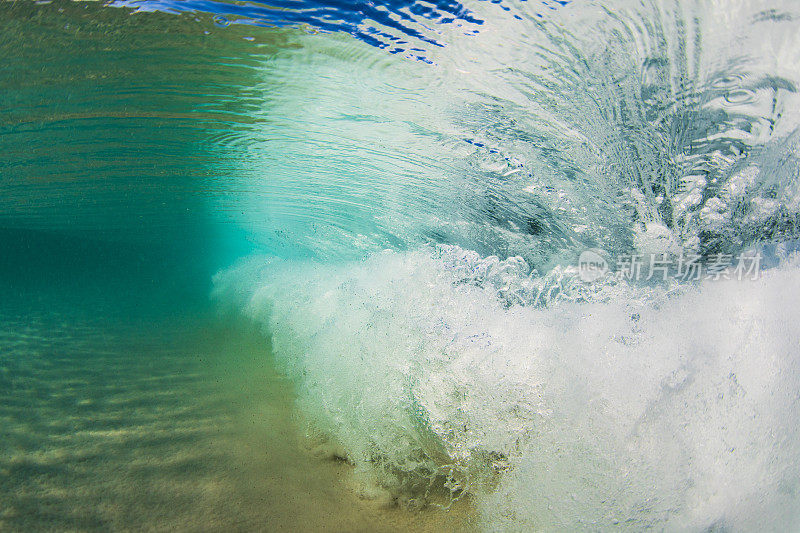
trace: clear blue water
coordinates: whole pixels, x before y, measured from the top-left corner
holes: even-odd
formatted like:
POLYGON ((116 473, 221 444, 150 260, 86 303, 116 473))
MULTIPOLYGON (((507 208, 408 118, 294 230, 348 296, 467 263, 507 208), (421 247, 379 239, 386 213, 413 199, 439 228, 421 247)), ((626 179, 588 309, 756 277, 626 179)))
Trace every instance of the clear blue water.
POLYGON ((108 2, 0 2, 0 381, 0 529, 270 529, 565 531, 585 530, 786 531, 798 529, 800 345, 798 245, 800 208, 798 8, 793 2, 551 1, 232 2, 143 0, 108 2), (663 277, 625 275, 625 259, 636 256, 651 274, 655 259, 670 264, 663 277), (587 280, 581 253, 586 251, 607 269, 587 280), (697 277, 679 275, 687 257, 699 267, 697 277), (745 276, 735 268, 760 260, 745 276))

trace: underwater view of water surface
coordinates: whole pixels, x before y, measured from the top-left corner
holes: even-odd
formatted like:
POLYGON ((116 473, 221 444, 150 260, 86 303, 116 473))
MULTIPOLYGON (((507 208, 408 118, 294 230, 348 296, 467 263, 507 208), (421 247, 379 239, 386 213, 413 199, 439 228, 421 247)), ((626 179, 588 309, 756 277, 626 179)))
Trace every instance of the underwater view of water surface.
POLYGON ((0 0, 0 531, 492 531, 800 531, 800 4, 792 0, 352 0, 152 0, 68 1, 0 0))

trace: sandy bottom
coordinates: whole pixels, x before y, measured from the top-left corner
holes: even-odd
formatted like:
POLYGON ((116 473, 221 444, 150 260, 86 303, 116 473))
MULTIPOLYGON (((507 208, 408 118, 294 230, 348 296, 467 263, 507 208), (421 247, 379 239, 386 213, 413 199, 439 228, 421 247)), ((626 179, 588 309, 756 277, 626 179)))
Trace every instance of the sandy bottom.
POLYGON ((0 531, 174 530, 189 531, 472 531, 472 513, 468 502, 458 502, 447 511, 434 507, 415 510, 358 498, 350 464, 318 457, 310 448, 294 409, 291 386, 272 368, 262 336, 242 326, 195 320, 119 326, 76 320, 52 312, 39 316, 4 316, 0 322, 0 531))

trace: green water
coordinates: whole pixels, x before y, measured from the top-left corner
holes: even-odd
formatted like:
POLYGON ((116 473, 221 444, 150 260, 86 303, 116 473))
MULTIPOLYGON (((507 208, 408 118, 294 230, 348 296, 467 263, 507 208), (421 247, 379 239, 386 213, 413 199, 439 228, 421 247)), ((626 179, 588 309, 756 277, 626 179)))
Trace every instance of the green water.
POLYGON ((226 221, 226 214, 209 201, 229 178, 219 151, 227 134, 256 127, 260 119, 250 117, 258 65, 287 45, 287 32, 260 33, 260 41, 245 40, 246 27, 217 33, 208 16, 137 15, 84 2, 1 2, 0 9, 0 225, 0 531, 131 531, 154 530, 219 531, 291 530, 393 531, 411 524, 429 528, 430 517, 408 517, 359 500, 348 486, 349 464, 314 456, 294 413, 292 387, 272 369, 266 337, 248 326, 218 318, 208 296, 212 274, 251 247, 226 221))

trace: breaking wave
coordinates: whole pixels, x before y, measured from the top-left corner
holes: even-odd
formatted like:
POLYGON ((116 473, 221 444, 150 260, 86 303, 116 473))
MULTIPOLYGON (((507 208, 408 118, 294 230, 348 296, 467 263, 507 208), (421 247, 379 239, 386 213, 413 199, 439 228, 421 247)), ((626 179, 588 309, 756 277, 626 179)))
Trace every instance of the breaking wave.
POLYGON ((307 71, 289 68, 297 58, 275 58, 269 71, 290 83, 270 93, 272 117, 304 116, 299 125, 276 120, 249 143, 243 177, 230 187, 246 186, 247 204, 236 221, 267 253, 245 258, 215 277, 215 297, 223 305, 261 324, 284 371, 295 383, 303 411, 314 428, 341 447, 365 484, 413 501, 429 501, 434 491, 475 498, 487 531, 643 529, 709 531, 788 530, 800 527, 800 437, 796 422, 800 394, 800 270, 791 244, 752 279, 646 282, 611 276, 586 284, 574 266, 578 253, 591 247, 612 263, 623 254, 696 255, 702 263, 797 239, 800 204, 798 152, 800 49, 797 7, 790 3, 575 2, 541 13, 526 3, 467 3, 481 30, 427 50, 424 62, 382 63, 370 52, 336 55, 325 51, 324 41, 303 38, 303 47, 324 53, 302 56, 322 105, 304 108, 298 92, 307 71), (258 170, 258 154, 274 154, 276 137, 285 150, 266 173, 258 170))

